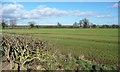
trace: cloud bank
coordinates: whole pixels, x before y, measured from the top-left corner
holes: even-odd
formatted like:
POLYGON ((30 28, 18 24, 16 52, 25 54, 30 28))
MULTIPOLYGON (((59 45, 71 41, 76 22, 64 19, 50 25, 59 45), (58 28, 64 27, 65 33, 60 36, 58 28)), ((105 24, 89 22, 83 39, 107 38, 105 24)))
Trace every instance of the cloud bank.
MULTIPOLYGON (((19 4, 2 4, 4 5, 0 6, 0 9, 3 9, 1 10, 0 11, 0 16, 2 16, 2 18, 9 19, 37 19, 44 18, 59 17, 71 15, 79 16, 90 17, 103 18, 107 17, 108 18, 113 16, 109 15, 102 15, 98 13, 90 11, 86 11, 74 10, 70 11, 72 10, 60 10, 55 8, 51 8, 45 5, 40 5, 34 9, 30 10, 25 10, 23 5, 19 4)), ((116 5, 112 6, 115 7, 116 7, 116 5)))
POLYGON ((19 4, 4 4, 4 5, 0 7, 0 9, 2 9, 0 13, 1 15, 2 13, 2 17, 5 18, 9 18, 22 19, 37 18, 44 18, 53 17, 57 17, 67 15, 67 11, 63 10, 59 10, 54 8, 50 8, 44 5, 41 5, 34 9, 29 11, 24 9, 24 6, 19 4))

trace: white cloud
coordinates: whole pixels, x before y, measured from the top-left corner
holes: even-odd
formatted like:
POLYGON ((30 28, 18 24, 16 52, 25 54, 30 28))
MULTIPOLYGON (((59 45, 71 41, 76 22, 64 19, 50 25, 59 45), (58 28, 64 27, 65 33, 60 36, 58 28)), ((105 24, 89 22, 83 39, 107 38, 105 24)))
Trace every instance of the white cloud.
POLYGON ((114 16, 109 15, 98 15, 95 17, 100 18, 110 18, 114 16))
POLYGON ((48 17, 56 17, 68 15, 68 11, 64 10, 59 10, 55 8, 50 8, 44 5, 41 5, 39 6, 35 9, 30 12, 33 14, 35 14, 36 17, 38 14, 40 18, 44 18, 45 16, 45 18, 48 17), (37 15, 36 16, 36 14, 37 14, 37 15))
POLYGON ((0 5, 0 9, 3 9, 0 11, 0 15, 1 14, 3 18, 17 18, 19 16, 17 15, 21 15, 20 14, 19 10, 20 12, 21 10, 24 6, 19 4, 5 4, 1 6, 0 5), (19 13, 15 13, 18 12, 19 12, 19 13))
POLYGON ((74 10, 76 11, 72 11, 74 15, 86 17, 90 17, 103 18, 112 18, 113 16, 109 14, 102 14, 97 12, 89 11, 84 11, 74 10))
POLYGON ((23 8, 23 5, 17 4, 5 4, 0 7, 4 13, 7 12, 7 13, 12 12, 19 9, 23 8))
POLYGON ((120 5, 118 3, 114 3, 116 4, 112 5, 112 8, 116 8, 120 7, 120 5))
POLYGON ((2 17, 4 18, 15 19, 32 19, 45 18, 58 17, 70 15, 81 16, 87 17, 90 16, 100 18, 107 18, 112 16, 110 15, 101 15, 95 12, 91 11, 86 11, 74 10, 70 11, 72 10, 60 10, 55 8, 51 8, 45 5, 40 5, 34 9, 32 10, 25 10, 24 6, 20 4, 5 4, 1 6, 0 7, 1 10, 2 8, 2 11, 0 10, 0 17, 2 12, 2 17))
POLYGON ((41 5, 36 8, 33 10, 28 11, 21 8, 25 7, 19 4, 4 4, 4 5, 0 7, 2 9, 1 13, 2 11, 2 16, 5 18, 22 18, 26 19, 33 18, 43 18, 56 17, 63 16, 68 14, 68 12, 64 10, 59 10, 55 8, 50 8, 44 5, 41 5))
POLYGON ((90 11, 85 11, 76 10, 72 11, 74 15, 81 16, 95 16, 97 13, 90 11))

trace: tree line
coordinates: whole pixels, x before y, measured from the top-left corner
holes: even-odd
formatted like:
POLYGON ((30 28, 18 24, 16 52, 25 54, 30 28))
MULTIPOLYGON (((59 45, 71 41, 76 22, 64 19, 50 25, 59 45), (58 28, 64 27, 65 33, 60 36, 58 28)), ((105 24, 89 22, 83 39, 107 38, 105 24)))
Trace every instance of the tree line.
MULTIPOLYGON (((81 20, 77 23, 78 22, 73 23, 73 25, 68 25, 70 26, 66 25, 62 25, 62 23, 58 22, 57 24, 52 26, 53 25, 45 25, 47 26, 41 25, 36 25, 36 22, 32 21, 28 22, 28 23, 27 27, 32 28, 120 28, 120 25, 115 24, 109 25, 106 24, 102 25, 97 25, 92 23, 86 18, 85 18, 81 20)), ((16 22, 16 20, 10 20, 8 25, 8 21, 4 20, 3 19, 0 23, 2 27, 2 29, 7 28, 15 28, 15 27, 19 28, 20 26, 18 26, 16 22)), ((24 26, 21 26, 22 27, 24 28, 24 26)))

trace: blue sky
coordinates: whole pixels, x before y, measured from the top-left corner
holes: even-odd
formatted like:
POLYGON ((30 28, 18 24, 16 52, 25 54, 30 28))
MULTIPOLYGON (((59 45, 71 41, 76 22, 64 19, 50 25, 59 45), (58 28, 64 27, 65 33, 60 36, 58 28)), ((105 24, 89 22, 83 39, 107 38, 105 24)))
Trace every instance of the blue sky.
POLYGON ((118 6, 117 2, 21 2, 13 3, 9 2, 6 2, 2 3, 2 17, 9 20, 11 19, 15 19, 17 20, 17 24, 21 25, 25 25, 30 21, 34 21, 37 23, 35 24, 46 25, 46 24, 49 25, 49 24, 56 25, 58 21, 64 25, 71 25, 75 22, 80 22, 78 21, 84 18, 90 19, 88 20, 92 23, 94 23, 99 25, 102 24, 117 24, 118 22, 118 6))
POLYGON ((3 0, 3 2, 9 2, 13 1, 22 2, 118 2, 120 0, 3 0))

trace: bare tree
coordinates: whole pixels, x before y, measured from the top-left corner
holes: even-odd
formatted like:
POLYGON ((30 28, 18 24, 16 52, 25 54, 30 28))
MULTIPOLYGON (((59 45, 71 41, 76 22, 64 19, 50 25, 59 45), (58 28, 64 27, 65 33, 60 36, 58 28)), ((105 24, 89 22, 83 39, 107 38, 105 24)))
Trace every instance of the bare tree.
POLYGON ((16 25, 16 20, 12 19, 14 20, 10 20, 10 25, 13 29, 16 25))

